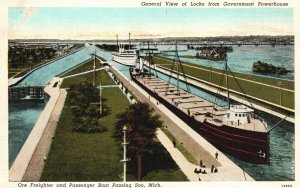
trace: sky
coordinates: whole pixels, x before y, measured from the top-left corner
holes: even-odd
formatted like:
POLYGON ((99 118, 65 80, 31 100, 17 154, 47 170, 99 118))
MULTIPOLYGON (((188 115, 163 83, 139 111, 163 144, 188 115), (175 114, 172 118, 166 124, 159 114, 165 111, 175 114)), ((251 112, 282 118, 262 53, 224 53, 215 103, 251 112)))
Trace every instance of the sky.
POLYGON ((52 7, 48 8, 40 7, 9 7, 8 12, 8 39, 115 39, 117 34, 121 40, 128 38, 128 33, 131 33, 132 38, 151 38, 174 37, 196 37, 219 36, 227 36, 266 35, 293 35, 293 8, 192 8, 130 8, 126 7, 112 8, 100 7, 92 8, 82 7, 66 8, 52 7))

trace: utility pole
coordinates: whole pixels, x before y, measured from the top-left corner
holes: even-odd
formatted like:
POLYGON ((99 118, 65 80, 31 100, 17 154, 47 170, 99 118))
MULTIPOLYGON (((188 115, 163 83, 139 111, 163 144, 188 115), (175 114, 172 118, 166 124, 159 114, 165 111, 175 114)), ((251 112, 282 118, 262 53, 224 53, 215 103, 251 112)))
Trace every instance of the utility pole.
POLYGON ((96 71, 95 73, 96 66, 95 64, 96 58, 96 50, 95 48, 94 58, 93 71, 94 69, 93 76, 93 86, 95 86, 95 75, 96 71))
POLYGON ((128 160, 126 156, 126 146, 128 143, 126 141, 126 135, 127 129, 126 125, 124 125, 123 129, 124 137, 123 135, 124 140, 123 140, 124 142, 122 143, 124 152, 123 153, 123 159, 120 161, 123 162, 124 165, 123 170, 123 175, 124 173, 123 177, 123 181, 126 182, 126 164, 128 160))

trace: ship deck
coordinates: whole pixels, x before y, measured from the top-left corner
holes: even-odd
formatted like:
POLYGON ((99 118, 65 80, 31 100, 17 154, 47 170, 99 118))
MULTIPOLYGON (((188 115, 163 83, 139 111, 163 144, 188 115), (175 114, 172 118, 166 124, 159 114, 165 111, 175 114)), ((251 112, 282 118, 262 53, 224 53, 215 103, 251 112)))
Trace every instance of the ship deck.
POLYGON ((221 107, 200 97, 181 89, 177 89, 174 85, 169 84, 169 83, 154 76, 145 76, 137 75, 133 74, 139 82, 152 91, 157 94, 162 98, 172 104, 178 108, 183 112, 188 115, 194 118, 198 121, 202 123, 205 121, 210 123, 216 126, 224 126, 224 125, 240 129, 259 132, 267 132, 266 126, 257 118, 251 116, 249 122, 242 124, 238 124, 232 121, 227 121, 226 115, 230 113, 230 110, 221 107))

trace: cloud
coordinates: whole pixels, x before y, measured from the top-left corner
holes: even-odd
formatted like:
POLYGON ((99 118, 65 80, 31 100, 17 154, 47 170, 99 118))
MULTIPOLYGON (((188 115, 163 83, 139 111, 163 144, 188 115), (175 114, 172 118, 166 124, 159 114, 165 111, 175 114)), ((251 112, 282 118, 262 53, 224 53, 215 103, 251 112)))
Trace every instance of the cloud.
POLYGON ((26 7, 24 10, 23 16, 21 21, 20 22, 20 26, 23 26, 27 21, 30 17, 38 12, 38 8, 30 7, 26 7))
POLYGON ((34 14, 38 12, 38 8, 32 7, 27 7, 29 8, 25 8, 24 13, 25 19, 27 19, 34 14))
POLYGON ((29 18, 38 12, 38 8, 32 7, 26 7, 23 12, 17 19, 15 24, 12 28, 11 32, 8 34, 11 36, 18 36, 22 35, 24 28, 25 25, 29 18))
POLYGON ((18 21, 15 26, 15 28, 20 29, 25 25, 27 21, 30 17, 38 12, 38 8, 32 7, 27 7, 25 8, 24 9, 23 14, 21 16, 18 20, 18 21))

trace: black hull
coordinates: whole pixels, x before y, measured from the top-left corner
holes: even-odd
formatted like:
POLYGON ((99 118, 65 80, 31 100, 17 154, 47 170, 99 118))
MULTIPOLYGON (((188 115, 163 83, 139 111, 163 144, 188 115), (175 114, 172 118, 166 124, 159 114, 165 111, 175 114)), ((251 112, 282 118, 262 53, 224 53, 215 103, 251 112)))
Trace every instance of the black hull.
POLYGON ((172 104, 165 100, 145 86, 133 77, 132 76, 132 80, 160 102, 181 119, 195 131, 203 137, 209 142, 221 151, 233 156, 241 160, 252 163, 259 164, 264 164, 269 163, 269 134, 260 132, 249 131, 224 125, 222 126, 216 126, 204 121, 203 123, 197 121, 182 111, 172 104))

